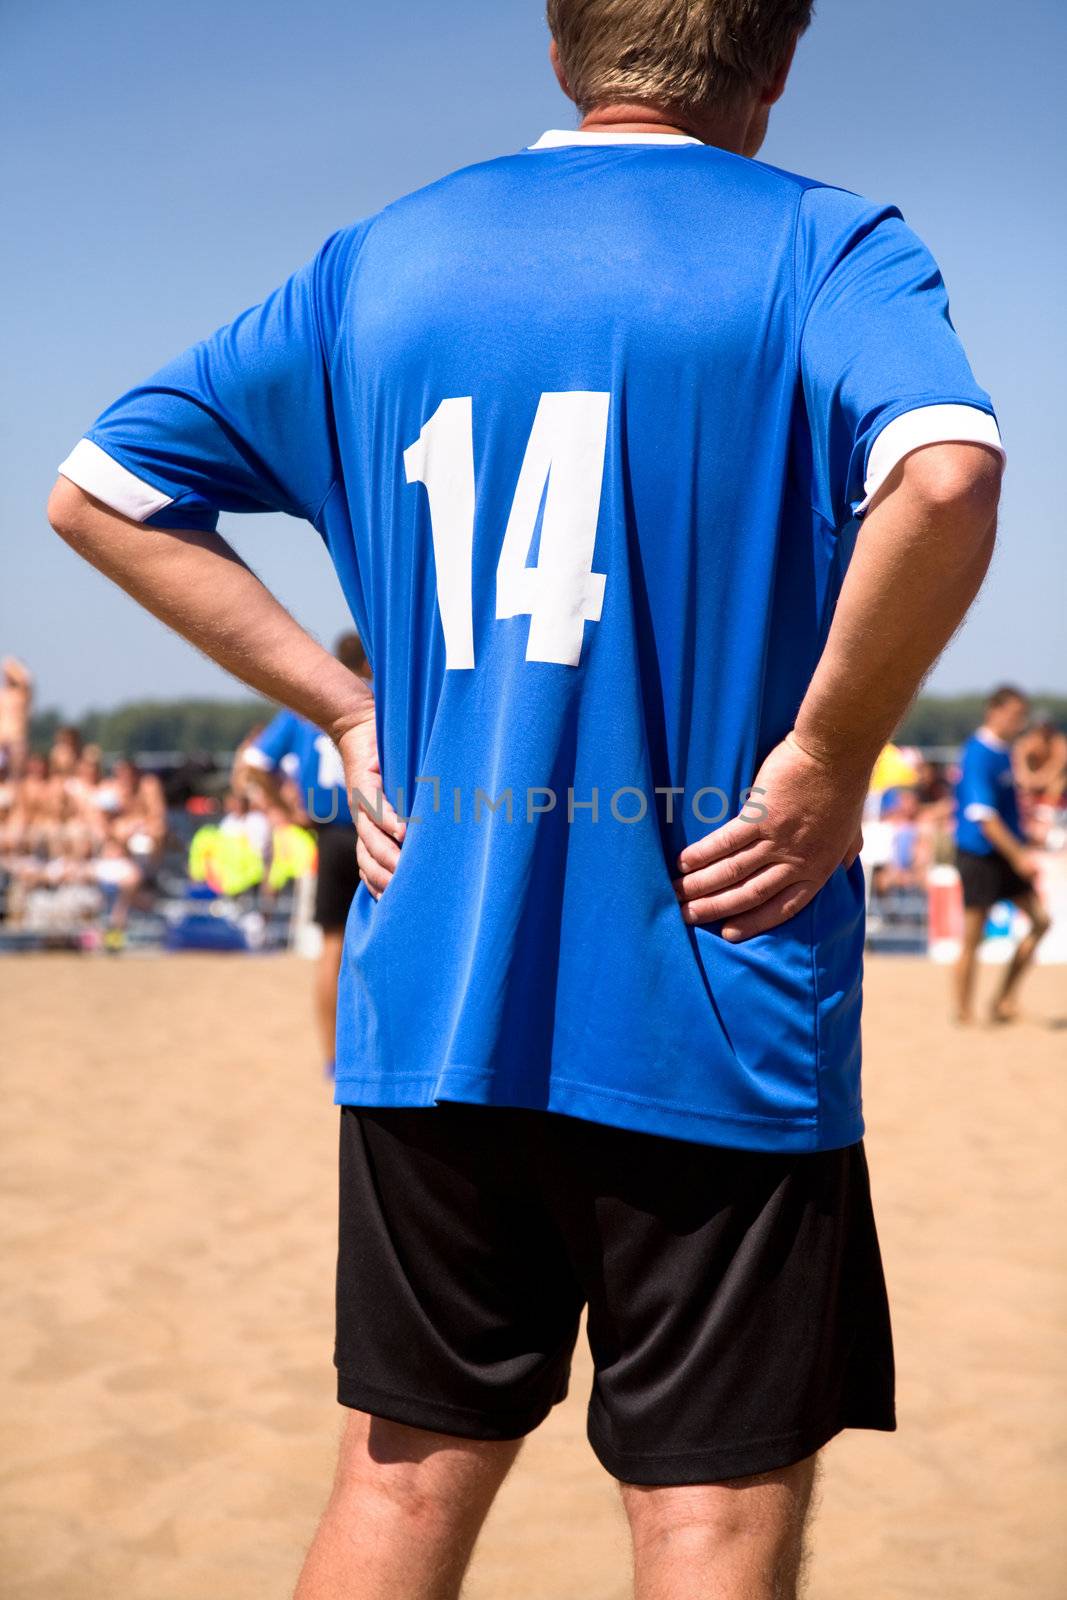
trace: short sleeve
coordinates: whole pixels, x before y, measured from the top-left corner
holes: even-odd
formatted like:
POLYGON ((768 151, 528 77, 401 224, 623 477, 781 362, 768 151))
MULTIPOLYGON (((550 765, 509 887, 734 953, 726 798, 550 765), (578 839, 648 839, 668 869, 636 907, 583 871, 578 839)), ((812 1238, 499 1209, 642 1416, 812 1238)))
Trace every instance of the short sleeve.
POLYGON ((297 719, 292 711, 284 710, 274 718, 245 751, 245 759, 248 764, 261 770, 272 771, 281 766, 287 757, 293 753, 294 743, 294 734, 297 724, 297 719))
POLYGON ((281 512, 313 519, 338 474, 331 397, 330 365, 351 259, 361 237, 358 227, 332 234, 315 256, 264 300, 183 353, 110 405, 60 466, 59 471, 121 513, 155 526, 214 529, 220 512, 281 512))
POLYGON ((965 769, 965 790, 962 809, 968 820, 978 821, 998 814, 998 794, 996 765, 981 745, 976 742, 968 752, 965 769))
POLYGON ((844 191, 815 186, 804 192, 798 214, 796 252, 799 369, 811 442, 813 508, 835 528, 862 513, 871 495, 902 457, 921 445, 965 438, 1003 452, 990 396, 977 384, 950 318, 946 288, 935 261, 895 208, 873 206, 844 191))

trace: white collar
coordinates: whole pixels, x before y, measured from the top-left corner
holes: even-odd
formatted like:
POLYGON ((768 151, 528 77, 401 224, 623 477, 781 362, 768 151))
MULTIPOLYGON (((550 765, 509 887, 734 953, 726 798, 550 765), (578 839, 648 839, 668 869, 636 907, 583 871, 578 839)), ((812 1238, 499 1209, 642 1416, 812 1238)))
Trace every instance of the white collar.
POLYGON ((1009 745, 986 726, 982 725, 977 731, 976 738, 988 748, 994 751, 1002 753, 1009 749, 1009 745))
POLYGON ((640 133, 604 130, 557 130, 546 131, 529 149, 557 148, 575 145, 698 145, 702 142, 694 137, 673 133, 640 133))

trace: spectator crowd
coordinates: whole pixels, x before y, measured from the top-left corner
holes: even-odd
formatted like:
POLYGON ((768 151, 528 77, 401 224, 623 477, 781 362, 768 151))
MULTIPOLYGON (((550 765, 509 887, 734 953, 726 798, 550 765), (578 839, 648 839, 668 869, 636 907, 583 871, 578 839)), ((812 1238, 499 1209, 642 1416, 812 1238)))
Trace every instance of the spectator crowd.
POLYGON ((223 896, 252 895, 265 906, 288 883, 315 868, 314 840, 306 830, 297 783, 283 773, 273 777, 253 771, 242 760, 243 751, 260 730, 254 728, 234 758, 228 788, 207 782, 216 792, 185 794, 178 804, 169 804, 165 778, 121 754, 108 764, 99 747, 84 743, 77 726, 58 727, 46 753, 29 748, 29 725, 33 687, 29 670, 10 656, 3 661, 0 688, 0 924, 19 933, 75 937, 77 943, 121 946, 132 911, 150 911, 162 893, 161 877, 169 863, 178 881, 190 879, 223 896))

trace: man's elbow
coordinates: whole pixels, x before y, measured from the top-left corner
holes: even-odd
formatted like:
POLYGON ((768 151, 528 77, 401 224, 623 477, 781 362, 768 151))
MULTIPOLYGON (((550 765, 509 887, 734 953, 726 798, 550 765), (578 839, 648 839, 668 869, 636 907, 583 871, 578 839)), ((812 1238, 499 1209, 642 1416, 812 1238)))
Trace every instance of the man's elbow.
POLYGON ((45 512, 54 531, 79 554, 96 564, 99 554, 113 544, 117 524, 125 519, 62 474, 52 489, 45 512))
POLYGON ((87 508, 91 505, 90 497, 67 477, 59 475, 48 499, 46 513, 48 520, 54 531, 69 542, 76 540, 80 531, 84 528, 87 508))
POLYGON ((918 450, 906 462, 906 474, 912 489, 935 515, 969 526, 979 535, 990 533, 995 523, 999 502, 1004 459, 997 451, 979 443, 940 443, 918 450))

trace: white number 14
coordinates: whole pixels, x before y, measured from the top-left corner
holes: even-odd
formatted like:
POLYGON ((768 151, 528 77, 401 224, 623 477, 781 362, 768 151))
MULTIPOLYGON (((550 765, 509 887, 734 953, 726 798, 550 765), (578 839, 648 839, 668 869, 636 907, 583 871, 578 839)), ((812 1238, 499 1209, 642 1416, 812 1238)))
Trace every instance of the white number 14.
MULTIPOLYGON (((525 659, 575 666, 580 662, 585 622, 600 620, 606 577, 592 567, 603 480, 609 401, 608 392, 568 391, 541 395, 523 460, 497 566, 496 618, 531 617, 525 659), (543 499, 544 506, 536 567, 527 564, 543 499)), ((472 398, 445 399, 403 455, 407 483, 423 483, 428 494, 439 604, 449 669, 474 667, 472 580, 475 503, 472 398)))

